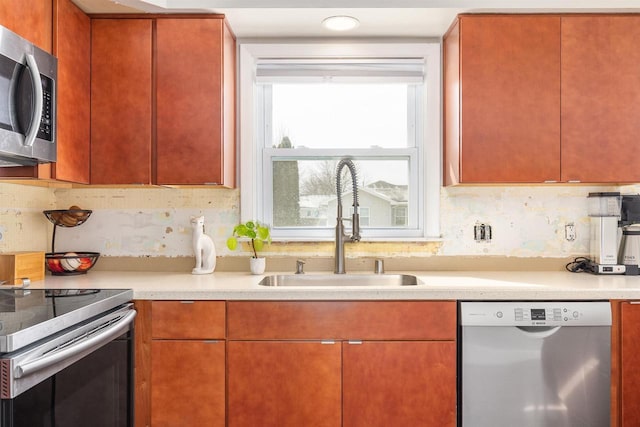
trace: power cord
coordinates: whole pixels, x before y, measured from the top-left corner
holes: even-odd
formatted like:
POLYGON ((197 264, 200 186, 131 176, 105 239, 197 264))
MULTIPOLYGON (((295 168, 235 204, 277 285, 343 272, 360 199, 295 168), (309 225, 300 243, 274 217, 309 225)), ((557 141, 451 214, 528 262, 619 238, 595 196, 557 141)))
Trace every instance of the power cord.
POLYGON ((573 261, 568 263, 565 267, 567 271, 575 273, 586 272, 590 271, 589 268, 589 264, 591 260, 585 257, 576 257, 573 261))

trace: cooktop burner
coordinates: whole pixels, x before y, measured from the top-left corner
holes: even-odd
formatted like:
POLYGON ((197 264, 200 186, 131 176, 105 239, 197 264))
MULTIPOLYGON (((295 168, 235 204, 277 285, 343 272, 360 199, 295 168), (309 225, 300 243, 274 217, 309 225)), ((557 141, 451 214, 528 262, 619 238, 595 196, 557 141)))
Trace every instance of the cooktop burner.
POLYGON ((132 290, 114 289, 1 289, 0 293, 0 353, 11 352, 112 309, 132 300, 133 294, 132 290))

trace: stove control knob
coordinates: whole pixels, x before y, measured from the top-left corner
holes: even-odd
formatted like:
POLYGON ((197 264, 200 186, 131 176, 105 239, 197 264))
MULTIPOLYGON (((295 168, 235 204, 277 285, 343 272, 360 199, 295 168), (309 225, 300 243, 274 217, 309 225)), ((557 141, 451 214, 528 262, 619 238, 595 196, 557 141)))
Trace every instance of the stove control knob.
POLYGON ((496 314, 496 315, 500 320, 503 316, 503 312, 502 311, 498 311, 496 314))
POLYGON ((578 311, 575 311, 572 313, 574 318, 578 318, 579 314, 578 311))

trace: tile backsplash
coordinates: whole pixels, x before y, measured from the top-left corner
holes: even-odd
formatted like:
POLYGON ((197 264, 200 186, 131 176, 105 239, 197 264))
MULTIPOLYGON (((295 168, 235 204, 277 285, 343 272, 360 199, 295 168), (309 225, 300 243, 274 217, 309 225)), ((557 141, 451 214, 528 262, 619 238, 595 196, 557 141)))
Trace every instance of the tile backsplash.
MULTIPOLYGON (((56 251, 95 251, 112 257, 179 257, 192 256, 190 216, 204 215, 206 232, 213 237, 219 255, 247 255, 241 252, 229 252, 225 246, 226 239, 239 219, 239 190, 211 188, 189 188, 179 189, 159 187, 129 188, 52 188, 0 183, 0 251, 35 250, 50 250, 52 227, 41 212, 46 209, 63 209, 75 205, 94 211, 90 219, 78 228, 58 228, 56 242, 56 251)), ((349 255, 398 256, 482 256, 563 258, 589 254, 589 229, 587 213, 587 194, 593 191, 620 191, 624 193, 638 193, 636 186, 614 187, 571 185, 542 185, 538 186, 468 186, 441 188, 440 220, 442 240, 435 243, 416 242, 388 243, 366 243, 366 230, 363 244, 350 251, 349 255), (490 242, 477 242, 474 238, 475 223, 489 224, 492 232, 490 242), (566 224, 574 224, 575 240, 569 241, 565 236, 566 224)), ((269 252, 287 256, 298 256, 302 251, 307 256, 332 256, 332 246, 326 243, 273 244, 269 252)))

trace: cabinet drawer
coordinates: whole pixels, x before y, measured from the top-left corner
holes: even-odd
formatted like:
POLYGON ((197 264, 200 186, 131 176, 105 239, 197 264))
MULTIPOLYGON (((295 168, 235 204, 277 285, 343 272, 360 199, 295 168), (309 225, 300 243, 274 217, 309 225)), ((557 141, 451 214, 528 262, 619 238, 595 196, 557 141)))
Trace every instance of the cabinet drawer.
POLYGON ((456 304, 452 301, 329 301, 314 302, 290 301, 269 302, 229 301, 228 306, 228 339, 352 339, 385 340, 456 340, 456 304))
POLYGON ((152 338, 157 339, 204 339, 225 338, 225 302, 221 301, 152 301, 152 338))

